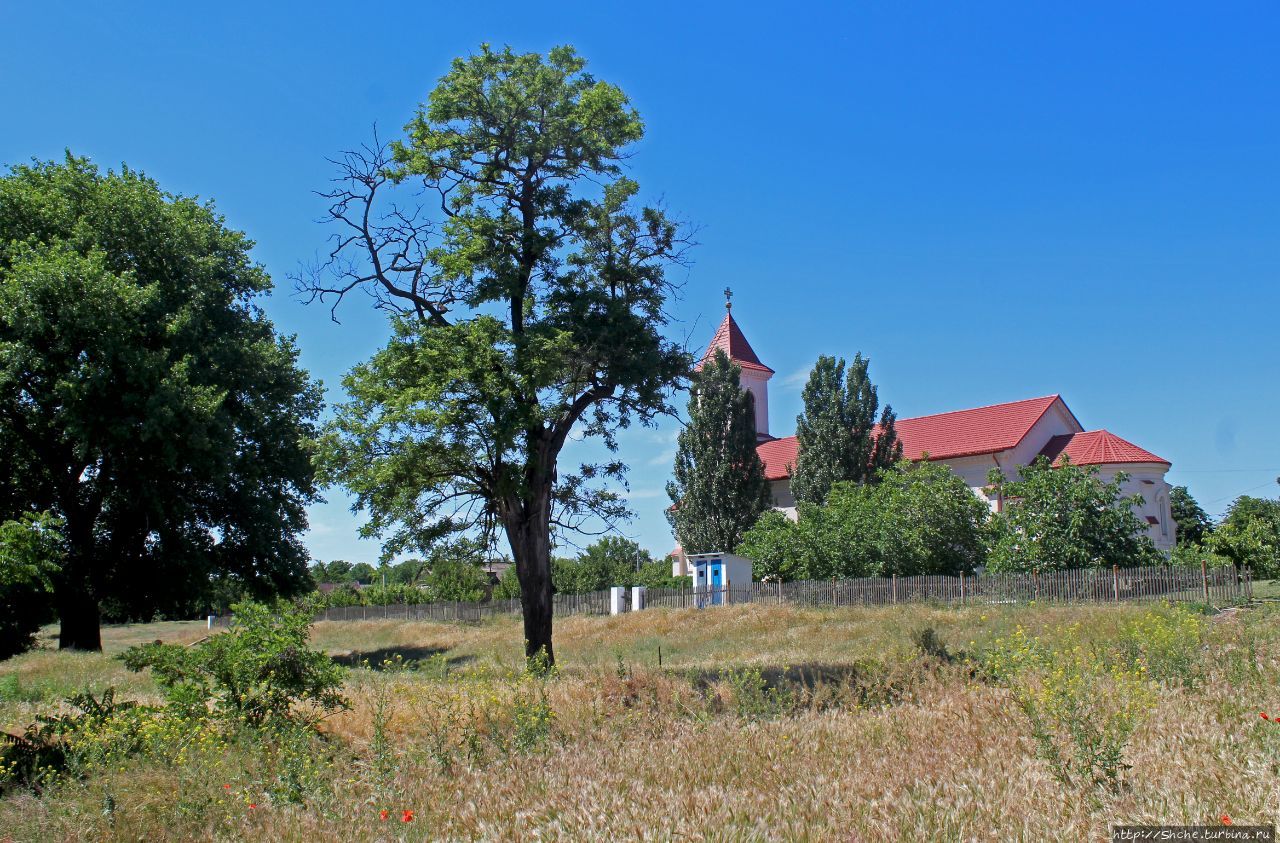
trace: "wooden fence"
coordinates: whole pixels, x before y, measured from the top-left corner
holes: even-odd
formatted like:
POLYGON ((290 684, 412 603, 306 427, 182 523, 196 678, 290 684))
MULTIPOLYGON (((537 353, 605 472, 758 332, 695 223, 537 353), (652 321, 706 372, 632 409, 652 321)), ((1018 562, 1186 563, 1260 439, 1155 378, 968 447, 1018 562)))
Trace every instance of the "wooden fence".
MULTIPOLYGON (((891 577, 751 583, 695 592, 692 588, 646 589, 645 608, 704 608, 717 605, 750 603, 819 606, 887 605, 910 602, 934 602, 945 604, 1086 603, 1165 601, 1226 605, 1249 599, 1252 595, 1251 573, 1247 567, 1241 572, 1232 567, 1207 568, 1203 564, 1198 567, 1159 566, 1139 568, 1083 569, 1035 573, 987 573, 980 575, 891 577)), ((480 602, 447 602, 337 607, 318 612, 315 620, 340 621, 380 620, 477 622, 489 617, 521 614, 519 598, 480 602)), ((554 615, 609 615, 608 590, 582 594, 554 594, 554 615)), ((230 617, 215 619, 214 624, 225 625, 230 617)), ((624 606, 630 610, 630 589, 624 606)))

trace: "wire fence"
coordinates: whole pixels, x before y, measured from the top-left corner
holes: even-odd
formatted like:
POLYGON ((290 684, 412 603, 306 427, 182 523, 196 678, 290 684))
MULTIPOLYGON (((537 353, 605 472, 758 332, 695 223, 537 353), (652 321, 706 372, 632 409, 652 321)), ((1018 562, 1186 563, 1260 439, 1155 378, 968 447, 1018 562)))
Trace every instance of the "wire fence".
MULTIPOLYGON (((948 604, 1087 603, 1172 601, 1227 605, 1252 598, 1252 579, 1249 567, 1187 567, 1167 565, 1137 568, 1081 569, 1034 573, 986 573, 979 575, 886 577, 730 584, 717 588, 691 588, 645 589, 641 608, 706 608, 721 605, 752 604, 785 604, 816 607, 865 606, 917 602, 948 604)), ((478 622, 487 618, 521 614, 520 599, 500 599, 480 602, 438 602, 422 604, 365 605, 327 608, 316 614, 316 621, 402 620, 407 621, 478 622)), ((554 616, 612 614, 609 590, 580 594, 554 594, 554 616)), ((634 610, 629 589, 619 608, 624 612, 634 610)), ((211 619, 211 626, 228 625, 230 616, 211 619)))

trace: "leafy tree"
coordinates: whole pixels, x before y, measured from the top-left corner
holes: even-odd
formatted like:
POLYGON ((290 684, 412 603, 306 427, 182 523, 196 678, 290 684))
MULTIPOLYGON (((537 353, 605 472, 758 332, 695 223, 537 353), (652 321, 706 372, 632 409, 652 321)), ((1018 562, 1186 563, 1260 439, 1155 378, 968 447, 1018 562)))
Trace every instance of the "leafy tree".
POLYGON ((695 377, 688 404, 689 422, 679 434, 673 481, 667 483, 667 491, 673 503, 666 514, 683 548, 690 553, 721 551, 737 547, 746 531, 771 504, 771 493, 757 449, 753 396, 740 386, 740 368, 719 349, 695 377))
POLYGON ((249 258, 250 240, 227 228, 211 204, 165 193, 155 182, 128 168, 103 174, 85 159, 67 156, 64 162, 15 166, 0 181, 0 517, 47 510, 62 520, 67 552, 52 580, 62 648, 100 649, 101 604, 127 619, 197 611, 220 579, 228 576, 256 594, 290 593, 307 588, 306 554, 297 535, 306 527, 305 505, 314 498, 312 458, 307 446, 320 405, 320 391, 299 368, 292 341, 278 336, 255 302, 270 289, 270 278, 249 258))
POLYGON ((987 481, 1000 491, 1006 506, 1002 515, 993 520, 993 535, 989 566, 996 571, 1033 571, 1155 564, 1164 560, 1146 534, 1146 526, 1132 509, 1142 504, 1142 496, 1122 497, 1121 486, 1126 477, 1121 471, 1110 483, 1101 480, 1096 466, 1077 466, 1066 460, 1056 467, 1042 456, 1030 465, 1020 468, 1020 480, 1008 481, 998 468, 992 470, 987 481))
POLYGON ((1176 525, 1177 544, 1181 546, 1190 545, 1196 546, 1204 544, 1206 538, 1213 528, 1212 520, 1191 495, 1186 486, 1173 486, 1170 493, 1170 501, 1171 515, 1176 525))
POLYGON ((789 581, 805 578, 810 566, 806 557, 804 538, 797 523, 778 510, 771 510, 762 514, 756 522, 744 535, 735 552, 752 560, 754 579, 761 581, 789 581))
POLYGON ((601 538, 587 547, 583 552, 579 561, 585 564, 595 564, 610 571, 634 572, 654 561, 650 553, 633 540, 618 536, 609 535, 601 538))
POLYGON ((478 601, 487 594, 489 582, 488 577, 477 565, 459 560, 440 560, 433 565, 423 584, 429 600, 440 601, 478 601))
POLYGON ((372 584, 380 581, 379 573, 370 563, 360 562, 351 566, 348 575, 349 579, 347 581, 356 583, 367 584, 372 584))
POLYGON ((21 518, 0 523, 0 659, 6 659, 34 647, 36 631, 53 616, 50 597, 51 580, 59 565, 65 549, 60 521, 47 513, 24 513, 21 518))
POLYGON ((878 428, 875 421, 879 406, 877 390, 869 378, 869 361, 858 354, 845 373, 845 360, 821 355, 811 373, 803 393, 804 408, 797 420, 798 455, 791 482, 791 489, 798 502, 821 504, 834 483, 845 481, 863 484, 877 482, 881 472, 902 458, 902 446, 895 429, 896 415, 888 404, 881 413, 878 428))
POLYGON ((824 505, 800 504, 797 523, 769 512, 746 534, 738 552, 752 559, 756 576, 785 579, 937 574, 969 573, 984 562, 988 509, 948 467, 939 463, 900 463, 878 472, 877 483, 866 486, 842 481, 831 488, 824 505))
POLYGON ((318 562, 311 567, 311 573, 313 580, 317 583, 332 583, 339 584, 351 582, 352 563, 340 559, 333 560, 328 563, 318 562))
POLYGON ((1213 551, 1229 559, 1238 569, 1248 564, 1256 578, 1274 578, 1280 576, 1280 501, 1241 495, 1232 504, 1222 522, 1209 536, 1208 544, 1213 551))
POLYGON ((665 304, 672 290, 664 271, 687 246, 678 228, 660 209, 635 207, 638 184, 621 175, 620 163, 643 134, 641 118, 618 87, 594 79, 571 47, 557 47, 545 56, 483 46, 477 54, 455 60, 406 129, 408 138, 389 147, 378 144, 344 155, 329 214, 338 228, 331 261, 300 278, 303 288, 336 307, 346 293, 364 289, 393 317, 394 336, 388 345, 344 380, 351 400, 339 408, 323 444, 326 479, 348 487, 371 517, 364 533, 383 537, 386 556, 424 549, 450 536, 503 529, 521 582, 527 657, 552 665, 551 525, 573 530, 592 518, 611 523, 629 514, 621 498, 599 484, 624 476, 621 461, 566 470, 558 458, 571 430, 616 449, 615 431, 672 411, 669 398, 688 376, 690 357, 664 336, 665 304), (406 182, 438 196, 435 213, 404 203, 382 204, 382 197, 406 182))

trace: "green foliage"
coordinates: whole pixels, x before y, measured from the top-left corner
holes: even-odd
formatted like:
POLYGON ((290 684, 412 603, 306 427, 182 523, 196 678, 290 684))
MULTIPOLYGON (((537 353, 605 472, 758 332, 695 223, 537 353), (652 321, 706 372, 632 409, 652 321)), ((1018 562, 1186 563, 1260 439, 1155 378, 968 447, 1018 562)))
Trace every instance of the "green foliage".
POLYGON ((149 668, 171 704, 185 716, 198 719, 208 713, 210 706, 216 714, 253 727, 313 722, 348 705, 341 693, 343 669, 323 653, 310 649, 308 641, 312 609, 279 601, 273 608, 256 602, 235 605, 235 622, 229 631, 214 635, 191 647, 158 643, 132 647, 119 657, 133 671, 149 668))
POLYGON ((270 278, 249 256, 250 240, 228 228, 210 204, 163 192, 155 182, 128 168, 104 174, 86 159, 69 156, 63 161, 12 167, 0 181, 0 416, 0 519, 31 511, 48 511, 63 519, 68 553, 53 583, 63 625, 63 645, 98 648, 98 602, 105 599, 122 618, 195 613, 219 574, 232 576, 260 595, 305 589, 305 554, 297 535, 306 527, 305 505, 314 498, 312 461, 307 446, 320 405, 320 391, 297 366, 297 349, 277 334, 256 303, 270 288, 270 278))
POLYGON ((950 574, 969 572, 984 562, 987 508, 949 468, 939 463, 900 463, 879 472, 876 485, 836 484, 827 496, 825 505, 800 504, 798 521, 794 524, 780 514, 766 513, 746 535, 737 552, 752 559, 756 578, 817 579, 891 575, 950 574))
POLYGON ((1176 525, 1177 546, 1202 546, 1213 529, 1213 524, 1208 515, 1191 495, 1186 486, 1173 486, 1169 498, 1171 516, 1176 525))
POLYGON ((877 431, 876 418, 879 407, 877 390, 869 378, 869 361, 858 354, 845 375, 845 360, 821 355, 808 379, 803 394, 803 411, 797 419, 798 456, 791 481, 792 494, 799 503, 823 504, 832 487, 838 482, 865 484, 877 482, 882 471, 902 459, 902 447, 895 430, 896 415, 888 404, 881 413, 877 431))
POLYGON ((88 691, 72 695, 64 701, 75 712, 36 717, 37 721, 27 727, 21 737, 10 736, 0 751, 0 788, 16 785, 38 788, 54 782, 61 773, 72 767, 79 769, 101 761, 104 753, 116 758, 134 754, 140 747, 140 718, 131 715, 145 712, 132 702, 115 702, 115 688, 106 688, 98 698, 88 691), (84 737, 92 737, 111 721, 116 721, 113 738, 107 746, 99 739, 90 747, 84 737))
POLYGON ((64 546, 61 521, 47 513, 24 513, 19 519, 0 522, 0 659, 7 659, 34 646, 36 633, 41 625, 51 620, 51 581, 62 561, 64 546))
POLYGON ((988 483, 1004 498, 1003 516, 993 519, 992 544, 988 565, 994 571, 1041 571, 1119 566, 1128 567, 1157 564, 1164 561, 1146 534, 1146 526, 1132 510, 1143 502, 1140 496, 1122 497, 1121 487, 1126 476, 1119 472, 1111 482, 1102 482, 1097 466, 1077 466, 1065 460, 1057 467, 1041 456, 1035 462, 1020 469, 1020 480, 1008 481, 998 468, 991 471, 988 483))
POLYGON ((791 713, 797 705, 796 697, 793 691, 778 684, 771 687, 758 667, 745 667, 738 670, 728 671, 724 677, 730 689, 735 713, 744 720, 755 721, 773 720, 791 713))
POLYGON ((1280 500, 1241 496, 1233 502, 1222 522, 1209 536, 1208 545, 1211 550, 1229 559, 1236 567, 1251 566, 1254 579, 1268 579, 1280 577, 1280 500))
POLYGON ((689 423, 679 433, 673 479, 666 487, 673 505, 666 513, 681 545, 689 553, 724 551, 738 546, 744 534, 770 505, 771 494, 762 463, 756 451, 757 441, 752 393, 740 386, 740 368, 719 349, 695 376, 688 404, 689 423))
POLYGON ((578 526, 586 519, 616 520, 628 514, 623 499, 605 485, 623 477, 626 465, 616 460, 570 470, 558 460, 571 429, 616 451, 616 430, 671 412, 670 398, 689 372, 689 356, 666 336, 667 266, 680 261, 687 243, 674 223, 658 208, 637 206, 638 184, 622 175, 620 163, 643 134, 643 122, 621 90, 586 73, 586 62, 569 47, 556 47, 546 55, 482 48, 454 63, 407 126, 405 140, 345 157, 329 214, 343 232, 331 263, 302 282, 320 298, 363 288, 395 315, 390 343, 343 380, 350 400, 339 407, 321 446, 325 477, 348 488, 370 517, 362 532, 383 538, 385 557, 425 549, 448 537, 503 528, 525 585, 530 654, 550 645, 550 525, 578 526), (438 195, 420 209, 380 200, 402 182, 438 195))

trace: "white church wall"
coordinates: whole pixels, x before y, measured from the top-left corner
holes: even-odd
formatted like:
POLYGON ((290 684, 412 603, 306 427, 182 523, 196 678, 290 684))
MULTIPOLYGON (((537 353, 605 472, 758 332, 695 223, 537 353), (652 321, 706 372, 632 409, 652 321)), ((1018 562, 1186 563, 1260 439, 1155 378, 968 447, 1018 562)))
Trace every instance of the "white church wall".
POLYGON ((794 521, 798 520, 798 515, 795 498, 791 491, 789 479, 771 480, 770 484, 773 508, 782 512, 789 518, 794 521))
POLYGON ((1165 478, 1167 469, 1165 465, 1148 463, 1118 464, 1099 466, 1099 477, 1105 482, 1111 482, 1119 472, 1123 472, 1130 476, 1121 486, 1121 494, 1126 497, 1141 495, 1143 499, 1142 505, 1135 507, 1135 512, 1147 528, 1147 534, 1160 552, 1169 553, 1176 544, 1176 524, 1172 519, 1169 500, 1171 488, 1165 478), (1155 519, 1155 523, 1150 523, 1150 519, 1155 519))

